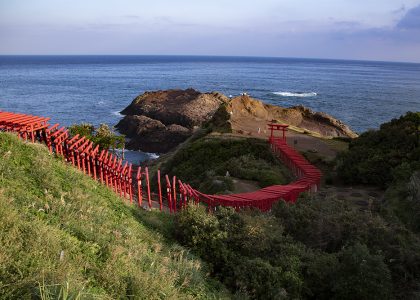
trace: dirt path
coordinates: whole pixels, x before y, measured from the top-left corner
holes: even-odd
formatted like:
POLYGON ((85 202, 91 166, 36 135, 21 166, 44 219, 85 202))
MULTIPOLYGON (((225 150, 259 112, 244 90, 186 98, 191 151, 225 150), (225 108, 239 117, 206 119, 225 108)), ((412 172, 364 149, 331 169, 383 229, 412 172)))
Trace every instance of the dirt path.
MULTIPOLYGON (((316 153, 327 160, 333 160, 338 152, 347 148, 347 144, 341 141, 324 138, 313 136, 309 134, 301 133, 291 129, 286 132, 287 141, 289 145, 294 147, 301 152, 311 152, 316 153)), ((232 123, 233 133, 227 134, 223 134, 224 136, 235 137, 249 137, 267 140, 270 134, 269 130, 267 128, 267 121, 257 119, 245 118, 243 119, 237 119, 232 123)), ((280 136, 279 131, 275 135, 280 136)))

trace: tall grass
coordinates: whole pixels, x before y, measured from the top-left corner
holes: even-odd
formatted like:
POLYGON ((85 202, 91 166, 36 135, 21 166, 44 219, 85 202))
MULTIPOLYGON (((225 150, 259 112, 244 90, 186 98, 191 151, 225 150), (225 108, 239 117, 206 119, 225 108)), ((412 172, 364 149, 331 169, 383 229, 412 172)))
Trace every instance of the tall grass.
MULTIPOLYGON (((142 222, 142 216, 147 213, 126 204, 111 191, 48 153, 44 146, 36 144, 26 144, 9 134, 0 133, 0 299, 117 299, 121 298, 140 299, 165 299, 222 298, 227 297, 223 286, 207 277, 205 266, 185 249, 167 240, 156 231, 142 222)), ((165 222, 166 216, 162 216, 162 222, 165 222)), ((154 218, 160 218, 157 213, 154 218)))

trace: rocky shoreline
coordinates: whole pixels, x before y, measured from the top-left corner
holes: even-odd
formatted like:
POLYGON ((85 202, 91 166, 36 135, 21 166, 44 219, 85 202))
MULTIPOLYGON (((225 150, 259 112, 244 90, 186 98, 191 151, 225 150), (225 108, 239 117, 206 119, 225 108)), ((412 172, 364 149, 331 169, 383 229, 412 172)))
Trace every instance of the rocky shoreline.
POLYGON ((126 116, 115 126, 119 131, 127 136, 129 140, 127 144, 128 149, 149 152, 163 153, 168 152, 191 136, 195 130, 199 128, 205 123, 209 122, 229 132, 243 132, 249 130, 258 130, 268 122, 279 122, 288 124, 301 129, 310 131, 324 137, 348 137, 353 138, 357 136, 347 125, 325 113, 314 112, 307 108, 302 106, 287 108, 265 104, 261 101, 250 97, 245 94, 231 99, 219 92, 203 93, 193 89, 185 90, 172 90, 147 92, 135 98, 130 105, 120 112, 126 116))

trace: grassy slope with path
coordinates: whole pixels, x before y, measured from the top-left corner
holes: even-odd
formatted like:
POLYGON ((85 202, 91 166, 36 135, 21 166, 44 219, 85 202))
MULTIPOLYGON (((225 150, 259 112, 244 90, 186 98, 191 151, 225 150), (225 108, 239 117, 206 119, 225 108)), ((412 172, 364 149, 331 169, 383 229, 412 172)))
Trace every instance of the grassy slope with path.
POLYGON ((206 277, 206 268, 200 260, 193 257, 186 249, 167 239, 150 227, 157 224, 161 228, 171 223, 167 214, 147 213, 126 204, 111 191, 48 153, 46 147, 38 144, 26 144, 18 140, 16 136, 0 133, 0 294, 2 299, 28 299, 37 295, 54 299, 66 293, 73 297, 79 296, 98 299, 114 299, 127 297, 155 299, 160 298, 177 299, 184 298, 227 298, 228 296, 221 285, 206 277))

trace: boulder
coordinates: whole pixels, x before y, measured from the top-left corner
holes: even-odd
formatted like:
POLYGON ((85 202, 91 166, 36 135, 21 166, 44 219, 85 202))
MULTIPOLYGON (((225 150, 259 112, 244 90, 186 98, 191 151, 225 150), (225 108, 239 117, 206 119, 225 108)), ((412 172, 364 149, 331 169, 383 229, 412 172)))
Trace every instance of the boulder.
POLYGON ((142 115, 159 121, 166 125, 174 124, 178 124, 184 127, 192 129, 195 126, 199 126, 204 122, 210 119, 222 103, 226 103, 230 100, 222 94, 217 92, 207 93, 201 93, 193 89, 187 89, 185 90, 172 90, 151 92, 147 92, 135 98, 130 105, 120 113, 124 115, 142 115))
POLYGON ((191 130, 180 125, 173 124, 166 126, 158 120, 152 119, 145 116, 127 116, 120 121, 117 125, 117 128, 125 133, 129 138, 127 145, 127 149, 140 149, 145 152, 160 153, 168 152, 173 148, 187 139, 191 134, 191 130))
POLYGON ((201 93, 193 89, 188 89, 184 90, 172 90, 151 92, 147 92, 135 98, 130 105, 121 112, 125 117, 115 126, 119 131, 124 134, 130 139, 127 145, 127 149, 139 150, 150 152, 165 153, 184 141, 193 134, 194 128, 201 126, 203 123, 211 119, 214 113, 222 103, 226 103, 230 100, 222 94, 216 92, 208 93, 201 93))

